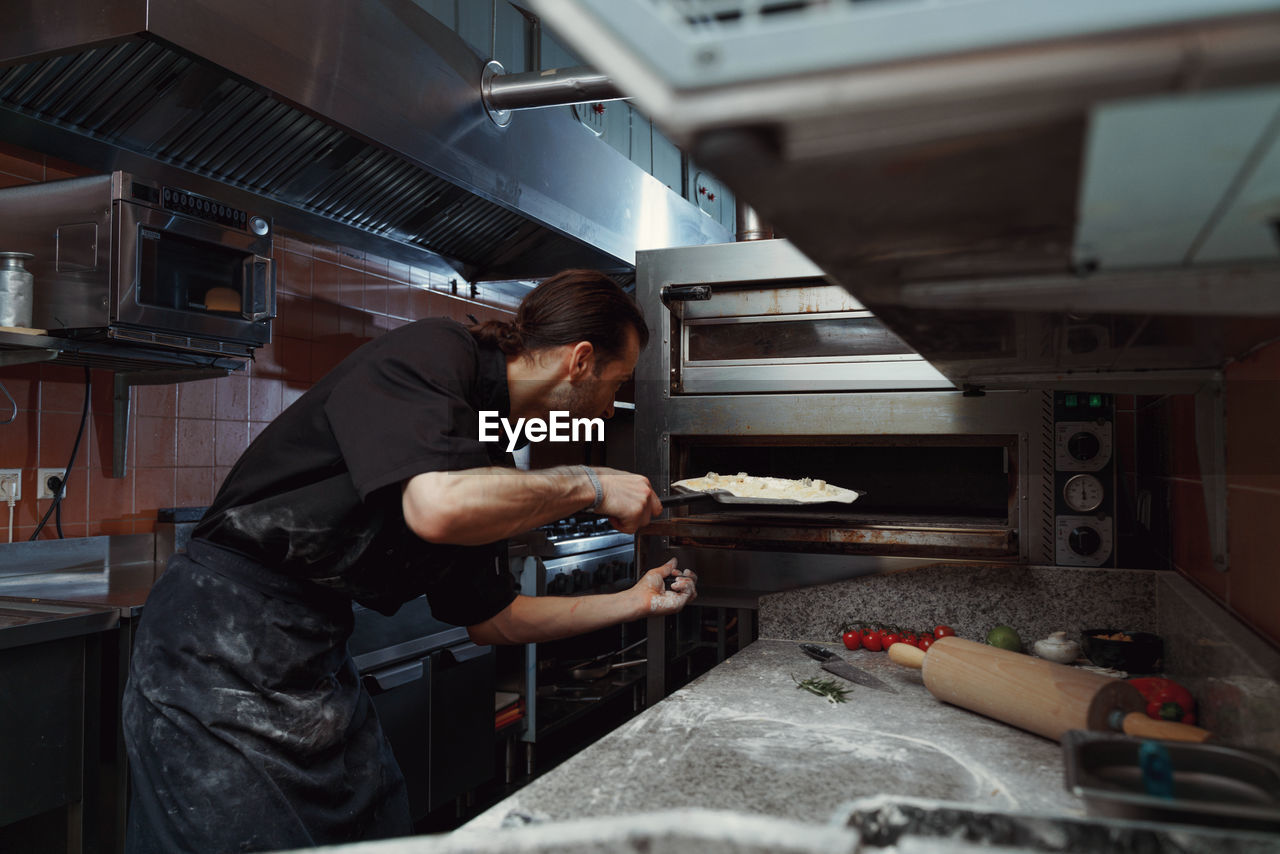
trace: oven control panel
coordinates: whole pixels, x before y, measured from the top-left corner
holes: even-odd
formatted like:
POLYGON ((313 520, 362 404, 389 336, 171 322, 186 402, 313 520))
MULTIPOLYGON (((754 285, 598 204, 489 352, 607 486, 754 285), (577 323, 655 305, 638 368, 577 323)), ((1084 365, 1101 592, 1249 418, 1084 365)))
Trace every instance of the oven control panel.
POLYGON ((1057 565, 1098 567, 1115 565, 1115 462, 1113 449, 1114 399, 1110 394, 1083 392, 1054 392, 1055 523, 1055 561, 1057 565))

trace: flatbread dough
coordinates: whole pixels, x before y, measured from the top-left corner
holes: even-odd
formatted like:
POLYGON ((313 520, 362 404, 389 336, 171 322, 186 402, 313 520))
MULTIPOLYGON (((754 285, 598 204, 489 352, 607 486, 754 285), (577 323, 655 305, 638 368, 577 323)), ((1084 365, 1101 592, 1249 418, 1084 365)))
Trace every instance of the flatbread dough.
POLYGON ((859 493, 829 484, 824 480, 808 478, 794 479, 754 476, 741 472, 735 475, 722 475, 709 471, 705 476, 677 481, 674 486, 696 491, 723 490, 737 497, 809 502, 824 502, 828 501, 850 503, 858 497, 859 493))

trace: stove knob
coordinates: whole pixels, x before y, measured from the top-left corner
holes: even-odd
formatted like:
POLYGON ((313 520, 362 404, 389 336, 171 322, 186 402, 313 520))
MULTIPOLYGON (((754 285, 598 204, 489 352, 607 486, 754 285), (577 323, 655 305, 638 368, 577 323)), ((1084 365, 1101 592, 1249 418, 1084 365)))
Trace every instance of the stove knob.
POLYGON ((1072 551, 1083 556, 1089 556, 1095 554, 1102 545, 1101 535, 1093 528, 1088 526, 1080 526, 1073 529, 1068 536, 1068 544, 1072 551))
POLYGON ((558 574, 547 582, 547 593, 554 595, 562 595, 569 592, 569 581, 568 577, 562 574, 558 574))
POLYGON ((575 569, 572 574, 573 580, 572 589, 575 591, 581 591, 586 589, 588 585, 587 575, 582 569, 575 569))
POLYGON ((1078 461, 1088 461, 1097 456, 1101 448, 1098 437, 1092 433, 1082 431, 1074 434, 1068 439, 1067 448, 1071 456, 1078 461))

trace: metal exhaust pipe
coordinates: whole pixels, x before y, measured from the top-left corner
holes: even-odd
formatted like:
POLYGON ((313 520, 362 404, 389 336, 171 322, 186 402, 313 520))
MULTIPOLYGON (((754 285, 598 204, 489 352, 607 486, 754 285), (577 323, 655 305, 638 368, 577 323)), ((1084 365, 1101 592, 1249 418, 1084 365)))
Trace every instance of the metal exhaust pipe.
POLYGON ((506 74, 501 64, 492 59, 486 66, 482 75, 481 92, 484 105, 494 122, 504 127, 510 120, 510 111, 516 110, 628 99, 608 77, 586 66, 510 74, 506 74))
POLYGON ((774 232, 772 227, 762 222, 756 211, 739 198, 735 198, 736 240, 741 242, 745 241, 762 240, 774 238, 774 232))

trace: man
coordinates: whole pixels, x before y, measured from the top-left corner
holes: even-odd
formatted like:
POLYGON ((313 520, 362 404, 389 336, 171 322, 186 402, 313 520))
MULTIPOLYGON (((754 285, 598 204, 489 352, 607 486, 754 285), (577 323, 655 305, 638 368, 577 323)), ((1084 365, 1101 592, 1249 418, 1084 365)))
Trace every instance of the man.
POLYGON ((677 612, 696 595, 694 575, 669 563, 649 571, 626 592, 570 598, 516 596, 512 579, 495 557, 506 537, 585 509, 608 516, 618 530, 634 532, 662 510, 646 478, 631 473, 579 466, 537 471, 509 468, 505 441, 479 441, 479 412, 493 412, 512 421, 566 409, 574 417, 609 417, 615 392, 632 371, 648 333, 634 302, 606 276, 590 271, 566 271, 542 283, 523 301, 512 324, 491 322, 470 330, 445 319, 422 320, 384 335, 360 348, 271 423, 232 469, 184 554, 175 556, 149 595, 137 638, 122 714, 133 780, 128 846, 134 852, 278 850, 411 833, 403 780, 345 646, 352 627, 352 600, 387 613, 425 593, 437 618, 467 627, 472 640, 484 644, 546 641, 646 616, 677 612))

